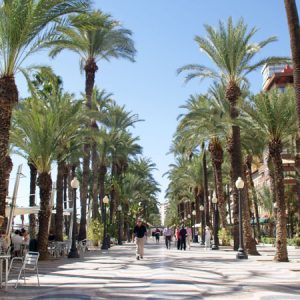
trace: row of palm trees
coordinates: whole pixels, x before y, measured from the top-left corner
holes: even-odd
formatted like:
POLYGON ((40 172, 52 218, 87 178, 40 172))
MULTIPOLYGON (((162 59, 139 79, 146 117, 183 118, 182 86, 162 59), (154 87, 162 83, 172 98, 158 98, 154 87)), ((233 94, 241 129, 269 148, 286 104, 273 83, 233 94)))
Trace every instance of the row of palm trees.
MULTIPOLYGON (((202 65, 190 64, 179 69, 178 73, 188 71, 186 81, 196 78, 204 79, 209 78, 213 79, 213 83, 206 94, 192 96, 183 107, 187 112, 180 116, 180 120, 171 149, 177 158, 177 164, 172 166, 169 175, 171 182, 167 193, 169 201, 179 204, 184 197, 193 200, 197 208, 199 202, 209 203, 205 176, 207 172, 206 159, 206 150, 210 153, 211 160, 208 171, 210 189, 215 190, 218 201, 222 227, 227 228, 226 207, 226 202, 224 198, 224 184, 230 184, 233 201, 233 225, 234 249, 238 249, 238 193, 235 183, 238 177, 242 177, 246 183, 243 193, 243 215, 245 246, 248 253, 254 255, 258 254, 250 223, 250 209, 252 208, 256 215, 257 224, 259 224, 257 193, 254 188, 251 169, 253 158, 260 160, 267 149, 271 181, 273 201, 277 203, 276 254, 274 259, 278 261, 287 261, 286 201, 284 193, 284 178, 281 155, 282 149, 289 146, 290 137, 297 138, 295 103, 294 90, 289 90, 284 94, 277 91, 259 94, 254 96, 250 94, 247 75, 265 64, 272 64, 288 62, 288 58, 280 57, 270 57, 256 61, 257 54, 266 46, 276 40, 275 36, 254 44, 252 40, 257 32, 256 28, 249 29, 241 18, 235 25, 230 17, 226 23, 220 22, 217 29, 205 24, 207 38, 196 36, 195 40, 201 51, 208 55, 216 69, 212 69, 202 65), (227 162, 225 167, 223 161, 227 162)), ((208 206, 206 211, 208 223, 209 217, 208 206)), ((173 204, 173 214, 177 213, 173 204)))
MULTIPOLYGON (((51 169, 55 161, 57 166, 56 188, 57 188, 55 208, 56 208, 55 223, 55 236, 58 241, 63 241, 63 232, 68 232, 68 222, 64 227, 63 209, 68 207, 67 203, 68 199, 73 199, 72 194, 67 198, 67 190, 71 194, 70 182, 76 173, 82 183, 83 169, 80 165, 84 155, 82 151, 84 143, 87 141, 95 147, 95 162, 92 162, 91 169, 88 180, 88 192, 86 196, 92 211, 91 218, 98 221, 102 215, 104 207, 102 201, 105 195, 110 195, 110 224, 114 223, 118 206, 122 204, 124 213, 139 213, 138 204, 142 198, 147 204, 147 212, 148 216, 152 213, 153 217, 158 214, 156 195, 159 190, 152 174, 155 165, 149 160, 141 156, 142 149, 138 142, 138 137, 134 137, 129 129, 139 121, 138 116, 126 111, 124 106, 120 106, 104 91, 93 90, 91 110, 85 106, 86 99, 80 101, 75 99, 73 95, 63 92, 60 81, 54 75, 48 79, 49 72, 36 74, 32 83, 32 92, 31 97, 20 101, 13 111, 12 126, 10 140, 13 150, 27 159, 30 166, 33 185, 31 192, 32 197, 35 193, 35 180, 40 190, 40 205, 38 239, 38 246, 42 257, 47 257, 47 243, 48 231, 52 206, 50 201, 52 185, 51 169), (89 126, 91 118, 96 123, 97 129, 89 126), (37 182, 35 179, 38 173, 37 182)), ((30 222, 30 231, 31 237, 35 237, 35 218, 31 215, 30 222)), ((87 215, 81 216, 80 227, 86 224, 87 215)), ((87 210, 81 207, 81 213, 87 210)))
MULTIPOLYGON (((67 198, 72 199, 70 181, 77 173, 80 179, 81 218, 78 240, 86 239, 87 200, 91 199, 92 219, 100 217, 99 207, 103 211, 102 200, 105 194, 110 194, 110 223, 114 221, 117 206, 122 203, 127 207, 129 199, 136 205, 142 198, 149 210, 148 215, 157 215, 156 194, 159 190, 157 182, 153 179, 152 172, 155 167, 151 161, 140 156, 142 150, 137 138, 130 133, 129 128, 139 121, 138 117, 115 103, 109 94, 95 89, 95 76, 101 60, 109 60, 113 58, 124 58, 133 61, 136 51, 131 36, 131 31, 123 28, 119 22, 103 12, 92 10, 90 0, 61 0, 51 1, 33 0, 23 1, 10 0, 2 2, 0 9, 0 131, 0 214, 4 216, 7 191, 7 184, 12 165, 9 153, 9 145, 13 146, 14 150, 27 158, 31 172, 31 196, 30 205, 34 205, 35 181, 36 175, 40 192, 41 210, 39 216, 38 246, 42 259, 47 255, 47 241, 50 211, 50 196, 52 185, 50 172, 54 160, 57 164, 56 234, 58 241, 63 239, 63 207, 66 206, 67 198), (50 68, 42 67, 25 67, 26 59, 42 49, 50 49, 49 55, 53 58, 65 49, 77 53, 79 57, 80 67, 85 73, 85 93, 82 101, 76 101, 73 95, 63 92, 60 80, 52 72, 50 68), (18 92, 15 80, 15 72, 22 72, 26 79, 32 95, 18 104, 18 92)), ((30 216, 31 234, 35 235, 35 216, 30 216)))

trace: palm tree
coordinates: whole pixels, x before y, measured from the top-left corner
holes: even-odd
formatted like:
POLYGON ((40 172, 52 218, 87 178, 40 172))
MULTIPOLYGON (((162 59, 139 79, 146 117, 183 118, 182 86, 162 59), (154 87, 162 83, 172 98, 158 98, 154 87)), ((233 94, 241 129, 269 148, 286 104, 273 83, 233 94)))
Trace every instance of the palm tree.
MULTIPOLYGON (((92 124, 92 149, 91 153, 92 159, 92 183, 91 194, 93 206, 92 209, 92 219, 97 219, 99 216, 99 208, 98 197, 99 195, 100 205, 102 210, 105 208, 102 206, 102 202, 104 195, 104 184, 105 176, 107 171, 107 167, 106 160, 109 140, 109 136, 106 131, 106 129, 101 122, 107 112, 108 114, 108 106, 114 101, 111 98, 112 94, 108 93, 104 90, 99 90, 95 88, 93 93, 92 102, 92 111, 91 116, 93 120, 92 124)), ((103 210, 102 213, 103 216, 103 210)))
POLYGON ((266 142, 268 145, 269 154, 272 160, 274 168, 275 188, 275 192, 276 202, 278 207, 277 212, 276 239, 276 252, 274 260, 282 262, 283 261, 288 261, 287 244, 286 213, 286 209, 284 191, 284 175, 281 154, 285 138, 290 135, 296 133, 296 114, 294 109, 295 103, 295 99, 291 92, 283 93, 275 90, 268 93, 262 93, 252 98, 252 102, 248 105, 245 104, 245 111, 248 115, 248 119, 245 125, 248 126, 252 125, 256 131, 257 137, 258 139, 265 138, 266 142))
MULTIPOLYGON (((18 102, 18 92, 14 77, 17 71, 19 71, 27 58, 44 47, 50 42, 56 40, 56 30, 59 23, 57 19, 64 15, 76 12, 80 13, 86 10, 89 6, 89 0, 58 0, 54 1, 34 0, 23 1, 15 0, 2 1, 0 8, 0 57, 1 61, 0 70, 0 89, 1 89, 0 104, 0 188, 5 186, 8 175, 4 168, 10 169, 6 164, 8 152, 9 133, 11 122, 11 116, 14 105, 18 102)), ((5 202, 4 194, 0 193, 1 208, 5 202)))
MULTIPOLYGON (((53 44, 54 46, 50 54, 53 57, 65 49, 67 49, 79 54, 81 61, 81 65, 85 72, 86 80, 85 84, 86 102, 87 110, 91 109, 92 103, 92 95, 94 86, 95 76, 98 69, 97 61, 102 60, 109 60, 112 58, 125 58, 134 61, 135 49, 131 38, 132 32, 121 27, 119 22, 114 20, 108 15, 104 14, 100 11, 95 11, 88 14, 69 18, 71 26, 59 28, 60 35, 60 39, 53 44)), ((83 173, 81 185, 81 217, 80 226, 79 239, 86 239, 86 203, 88 191, 88 185, 91 145, 87 140, 84 146, 83 169, 83 173)), ((91 126, 95 127, 95 121, 91 120, 91 126)), ((93 164, 95 170, 97 165, 95 161, 93 164)), ((93 152, 95 153, 95 146, 93 152)))
POLYGON ((256 27, 249 30, 248 29, 242 18, 234 25, 231 16, 225 25, 220 20, 218 30, 209 25, 204 25, 208 35, 207 39, 196 35, 195 40, 201 50, 208 55, 217 68, 217 71, 202 65, 191 64, 178 69, 178 73, 185 71, 193 71, 186 76, 186 81, 199 77, 200 79, 209 78, 223 82, 226 86, 225 93, 225 97, 230 105, 230 114, 232 122, 231 134, 228 140, 227 149, 230 155, 231 165, 231 184, 233 193, 234 205, 234 236, 235 247, 236 251, 238 247, 238 194, 235 182, 239 176, 243 177, 243 170, 241 150, 240 127, 234 123, 239 114, 237 107, 237 102, 241 95, 241 85, 248 82, 247 75, 256 70, 266 63, 282 62, 283 58, 271 57, 254 62, 253 61, 256 56, 264 47, 272 42, 276 41, 276 37, 272 37, 257 43, 250 42, 257 31, 256 27))
POLYGON ((32 100, 20 104, 17 110, 14 111, 13 120, 13 129, 11 133, 11 140, 14 145, 19 148, 24 157, 29 158, 32 163, 36 168, 38 173, 37 185, 39 186, 40 192, 39 232, 38 233, 38 249, 42 259, 47 258, 48 252, 48 230, 49 220, 51 212, 50 201, 50 197, 52 185, 52 181, 50 173, 51 168, 51 164, 55 158, 55 152, 57 148, 59 139, 57 122, 55 115, 46 112, 45 107, 36 100, 32 100))
POLYGON ((295 165, 295 169, 297 174, 296 185, 296 190, 298 206, 298 229, 300 226, 300 182, 299 178, 300 172, 300 31, 299 33, 300 27, 299 20, 296 2, 295 0, 285 0, 284 3, 287 17, 290 39, 290 43, 292 55, 293 73, 294 87, 295 91, 296 103, 297 118, 298 124, 298 132, 296 136, 296 146, 295 165))
POLYGON ((226 127, 225 122, 223 119, 226 114, 222 103, 217 101, 217 99, 209 96, 200 96, 194 97, 192 96, 187 102, 187 104, 182 107, 188 110, 179 124, 177 134, 182 143, 191 145, 193 140, 197 144, 208 143, 208 149, 211 155, 212 164, 216 181, 216 194, 217 194, 219 210, 221 215, 221 226, 225 228, 227 223, 226 218, 225 198, 224 198, 222 169, 223 157, 223 150, 222 141, 226 135, 226 127))
MULTIPOLYGON (((70 154, 70 145, 73 145, 78 135, 79 129, 82 123, 82 118, 80 112, 81 102, 74 103, 71 95, 62 93, 58 85, 54 87, 45 99, 43 92, 40 98, 37 90, 33 97, 28 99, 19 104, 13 115, 13 127, 11 135, 13 145, 17 147, 22 155, 30 160, 31 164, 35 167, 38 173, 38 177, 37 182, 40 189, 40 207, 39 218, 38 247, 42 258, 46 258, 48 252, 47 243, 49 220, 51 212, 50 202, 50 194, 52 186, 52 181, 50 173, 52 162, 58 158, 58 165, 60 166, 70 154)), ((57 210, 56 225, 58 238, 62 239, 63 223, 63 213, 62 215, 63 206, 62 197, 59 197, 57 205, 57 210)))

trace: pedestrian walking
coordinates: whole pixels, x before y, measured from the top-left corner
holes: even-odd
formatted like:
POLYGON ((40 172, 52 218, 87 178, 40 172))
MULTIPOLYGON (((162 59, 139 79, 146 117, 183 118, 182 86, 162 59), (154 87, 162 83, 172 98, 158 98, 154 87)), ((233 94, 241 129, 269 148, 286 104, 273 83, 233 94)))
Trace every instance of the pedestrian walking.
POLYGON ((187 234, 187 242, 188 248, 190 251, 191 246, 192 236, 192 229, 189 227, 186 228, 187 234))
POLYGON ((175 239, 177 244, 177 248, 179 251, 180 247, 180 230, 179 226, 177 226, 175 232, 175 239))
POLYGON ((206 226, 205 231, 205 250, 210 249, 211 237, 211 232, 209 226, 206 226))
POLYGON ((164 230, 163 233, 164 237, 165 235, 165 240, 166 248, 169 249, 170 249, 171 245, 172 230, 167 226, 164 230))
POLYGON ((183 224, 182 227, 180 231, 180 246, 181 244, 180 248, 182 251, 182 249, 186 250, 186 240, 187 232, 183 224))
POLYGON ((134 231, 136 246, 136 258, 138 261, 141 257, 142 260, 144 256, 144 243, 145 237, 147 230, 144 224, 142 224, 142 222, 141 218, 138 218, 137 221, 135 228, 134 226, 134 231))
POLYGON ((160 231, 158 228, 156 228, 155 233, 156 244, 160 243, 159 242, 161 232, 160 231))

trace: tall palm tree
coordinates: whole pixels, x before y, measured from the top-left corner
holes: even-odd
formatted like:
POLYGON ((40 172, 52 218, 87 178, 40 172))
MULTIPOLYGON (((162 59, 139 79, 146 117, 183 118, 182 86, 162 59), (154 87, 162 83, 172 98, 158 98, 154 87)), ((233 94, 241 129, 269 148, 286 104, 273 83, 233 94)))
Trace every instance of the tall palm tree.
MULTIPOLYGON (((64 15, 76 12, 80 13, 86 10, 89 6, 89 0, 58 0, 54 1, 34 0, 23 1, 15 0, 2 1, 0 8, 0 87, 1 91, 0 104, 0 188, 6 184, 7 174, 5 171, 8 152, 9 134, 12 110, 14 106, 18 101, 18 92, 14 77, 17 71, 19 71, 28 57, 44 47, 50 42, 56 39, 56 31, 58 24, 58 18, 64 15)), ((3 193, 0 193, 0 202, 2 207, 5 200, 3 193)))
POLYGON ((223 159, 223 151, 222 140, 224 141, 226 134, 226 123, 223 119, 226 115, 223 105, 214 98, 207 96, 202 96, 194 97, 192 96, 183 107, 188 110, 182 119, 178 127, 177 134, 181 142, 191 145, 191 141, 195 141, 197 144, 208 143, 208 149, 211 155, 211 159, 216 181, 216 194, 217 194, 219 210, 221 215, 221 226, 226 228, 226 212, 223 185, 222 167, 223 159))
MULTIPOLYGON (((88 110, 92 108, 92 96, 95 79, 95 75, 98 69, 97 61, 102 60, 109 60, 112 58, 125 58, 134 61, 134 57, 136 51, 131 37, 132 33, 128 30, 121 27, 119 22, 115 21, 108 15, 104 14, 100 11, 95 11, 88 14, 69 18, 70 26, 66 27, 64 26, 59 29, 60 33, 60 39, 56 41, 50 55, 53 57, 65 49, 70 50, 80 55, 81 65, 85 72, 86 81, 85 81, 86 105, 88 110)), ((90 154, 91 148, 90 141, 86 141, 84 146, 83 169, 83 173, 81 185, 81 217, 80 226, 79 239, 86 239, 86 203, 88 191, 88 184, 90 161, 90 154)), ((95 121, 91 120, 91 127, 95 126, 95 121)), ((94 168, 98 165, 94 161, 94 168)))
MULTIPOLYGON (((92 112, 93 116, 92 135, 92 149, 91 153, 92 161, 92 183, 91 194, 93 206, 92 207, 92 219, 97 219, 99 216, 99 203, 98 199, 100 200, 100 204, 102 211, 104 208, 102 202, 104 195, 104 183, 105 177, 107 170, 107 166, 106 162, 109 139, 109 134, 108 136, 105 126, 101 122, 107 112, 108 114, 108 107, 113 101, 111 98, 112 94, 108 93, 104 90, 99 90, 95 88, 93 93, 92 102, 92 112)), ((102 213, 103 216, 103 210, 102 213)))
POLYGON ((300 31, 300 27, 298 14, 296 2, 295 0, 286 0, 284 1, 288 24, 290 39, 290 45, 292 54, 293 74, 294 85, 296 101, 297 120, 298 128, 298 132, 296 136, 296 146, 295 165, 295 169, 297 174, 296 183, 296 192, 297 196, 298 208, 298 229, 300 226, 300 182, 299 178, 300 172, 300 31))
POLYGON ((29 158, 33 165, 36 167, 38 174, 37 184, 40 190, 40 204, 39 221, 38 244, 38 249, 42 259, 47 258, 48 252, 48 228, 51 208, 50 205, 50 198, 52 185, 52 181, 50 173, 51 168, 51 164, 55 158, 55 152, 57 148, 59 140, 59 128, 56 120, 56 116, 50 113, 46 113, 45 107, 35 99, 29 102, 20 104, 17 110, 14 111, 13 120, 13 129, 11 133, 11 140, 14 145, 19 148, 24 157, 29 158))
POLYGON ((262 93, 252 98, 252 102, 248 105, 245 104, 245 111, 249 117, 245 125, 251 127, 250 123, 255 128, 258 140, 264 138, 268 146, 269 154, 272 160, 274 166, 275 190, 276 203, 278 207, 277 212, 276 239, 276 252, 274 260, 282 262, 288 260, 287 246, 286 209, 284 190, 284 175, 281 154, 286 137, 296 132, 296 114, 294 109, 295 103, 295 99, 291 92, 283 93, 275 90, 268 93, 262 93))
MULTIPOLYGON (((83 119, 80 113, 81 102, 74 103, 71 95, 62 93, 60 88, 57 85, 58 91, 53 88, 45 99, 43 94, 40 98, 37 90, 34 97, 27 99, 19 104, 13 115, 13 128, 11 134, 11 142, 18 148, 20 153, 25 157, 29 159, 36 169, 38 173, 37 183, 40 190, 40 207, 39 218, 38 247, 42 258, 46 258, 48 251, 47 247, 48 239, 48 228, 51 211, 50 202, 50 196, 52 185, 52 181, 50 173, 52 162, 59 157, 59 166, 70 154, 70 145, 74 145, 74 140, 78 137, 78 133, 83 119)), ((63 209, 62 197, 57 204, 58 217, 56 219, 56 225, 58 235, 62 235, 63 221, 62 209, 63 209)))
POLYGON ((242 18, 234 25, 231 16, 226 24, 220 21, 217 29, 209 25, 204 26, 208 35, 207 39, 196 35, 195 40, 201 50, 208 55, 217 68, 217 70, 212 69, 202 65, 193 64, 187 65, 178 69, 178 73, 185 71, 191 71, 186 77, 186 81, 196 78, 204 79, 209 78, 223 82, 226 85, 225 96, 230 105, 230 114, 232 121, 231 135, 228 140, 227 149, 230 155, 231 165, 231 181, 234 203, 234 236, 235 247, 236 251, 238 247, 238 192, 234 183, 239 176, 243 177, 243 170, 241 150, 240 132, 240 128, 235 122, 239 114, 237 107, 237 102, 241 95, 241 84, 247 83, 247 75, 256 70, 266 63, 282 62, 283 58, 271 57, 254 62, 255 57, 263 48, 272 42, 276 41, 276 37, 272 37, 257 43, 252 42, 251 40, 257 32, 257 28, 248 29, 242 18))

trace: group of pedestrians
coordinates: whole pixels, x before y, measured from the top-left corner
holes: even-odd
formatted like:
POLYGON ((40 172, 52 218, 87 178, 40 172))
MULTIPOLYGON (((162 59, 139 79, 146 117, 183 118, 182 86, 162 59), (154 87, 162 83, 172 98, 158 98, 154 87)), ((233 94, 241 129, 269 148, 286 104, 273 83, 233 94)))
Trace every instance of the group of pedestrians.
POLYGON ((175 230, 175 238, 178 250, 186 250, 188 244, 188 248, 190 251, 192 236, 192 231, 190 227, 185 227, 183 224, 182 227, 177 226, 175 230))
MULTIPOLYGON (((172 236, 175 235, 175 242, 178 250, 186 250, 187 247, 190 251, 191 246, 192 236, 192 229, 189 227, 185 227, 183 224, 181 227, 177 226, 174 233, 171 228, 167 227, 163 230, 163 235, 165 238, 165 244, 167 249, 170 249, 171 247, 172 236)), ((147 233, 147 228, 139 217, 136 224, 134 228, 134 232, 136 247, 136 259, 138 260, 143 259, 144 255, 144 243, 145 237, 147 233)), ((206 225, 205 232, 205 249, 209 249, 211 242, 211 235, 210 228, 206 225)), ((155 237, 156 243, 159 243, 159 238, 162 232, 158 228, 151 234, 155 237)))

